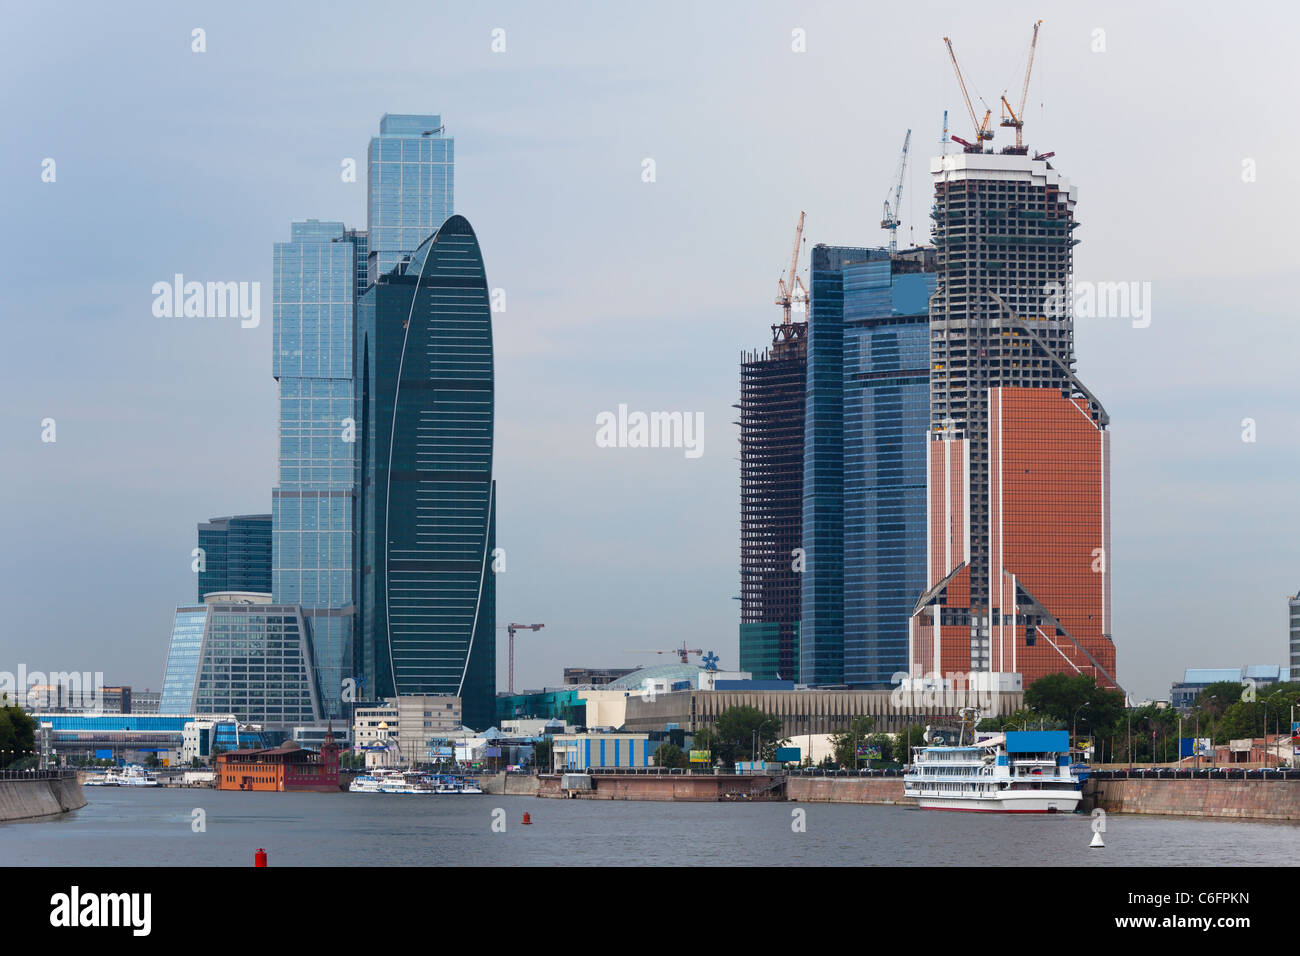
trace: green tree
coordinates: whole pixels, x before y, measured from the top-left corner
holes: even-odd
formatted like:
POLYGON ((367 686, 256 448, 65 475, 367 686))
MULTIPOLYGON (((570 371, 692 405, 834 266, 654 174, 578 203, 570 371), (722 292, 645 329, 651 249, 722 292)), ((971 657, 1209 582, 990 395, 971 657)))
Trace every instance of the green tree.
POLYGON ((661 743, 654 756, 656 765, 660 767, 675 769, 686 769, 689 764, 688 756, 680 747, 670 742, 666 741, 661 743))
POLYGON ((1196 709, 1200 711, 1203 716, 1212 715, 1216 718, 1223 716, 1230 707, 1240 702, 1244 686, 1238 681, 1220 681, 1208 685, 1197 697, 1195 704, 1196 709))
POLYGON ((759 760, 774 760, 781 728, 780 720, 751 706, 732 706, 719 715, 714 725, 714 738, 711 748, 714 752, 714 757, 726 765, 732 765, 738 760, 748 760, 752 753, 759 760))
POLYGON ((533 761, 535 769, 538 773, 549 773, 551 769, 553 746, 552 739, 544 738, 533 745, 533 761))
POLYGON ((863 744, 874 728, 874 718, 868 715, 860 715, 853 718, 845 732, 830 735, 829 740, 836 763, 841 767, 850 768, 857 766, 856 749, 858 744, 863 744))
POLYGON ((894 750, 895 758, 901 765, 907 765, 911 763, 912 755, 912 747, 924 746, 924 727, 918 724, 912 724, 894 736, 894 750))
POLYGON ((35 720, 20 707, 9 705, 7 693, 0 696, 0 768, 9 767, 21 761, 24 767, 30 762, 36 748, 35 739, 37 729, 35 720))

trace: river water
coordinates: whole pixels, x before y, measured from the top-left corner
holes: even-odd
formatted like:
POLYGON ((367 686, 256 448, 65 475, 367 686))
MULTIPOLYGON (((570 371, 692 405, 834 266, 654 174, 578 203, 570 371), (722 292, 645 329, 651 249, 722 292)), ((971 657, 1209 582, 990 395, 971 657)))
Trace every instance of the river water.
POLYGON ((1090 849, 1091 825, 1086 815, 1018 815, 945 813, 890 806, 775 803, 670 803, 539 799, 530 797, 248 793, 208 790, 87 788, 88 806, 51 821, 0 825, 0 864, 50 866, 251 866, 256 848, 266 848, 271 866, 440 865, 886 865, 1065 866, 1292 865, 1300 851, 1300 825, 1111 814, 1102 849, 1090 849), (525 811, 534 823, 521 824, 525 811), (196 819, 206 828, 195 833, 196 819))

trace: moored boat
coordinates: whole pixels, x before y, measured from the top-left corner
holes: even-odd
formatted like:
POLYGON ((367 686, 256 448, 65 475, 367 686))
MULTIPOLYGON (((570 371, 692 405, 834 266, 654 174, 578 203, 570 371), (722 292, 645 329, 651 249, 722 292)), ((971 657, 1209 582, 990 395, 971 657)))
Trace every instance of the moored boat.
POLYGON ((955 745, 947 745, 938 738, 933 745, 913 748, 913 761, 904 777, 904 795, 915 798, 920 809, 1023 813, 1073 812, 1082 798, 1080 778, 1071 765, 1067 731, 1030 731, 997 733, 977 741, 974 728, 979 712, 964 711, 955 745))

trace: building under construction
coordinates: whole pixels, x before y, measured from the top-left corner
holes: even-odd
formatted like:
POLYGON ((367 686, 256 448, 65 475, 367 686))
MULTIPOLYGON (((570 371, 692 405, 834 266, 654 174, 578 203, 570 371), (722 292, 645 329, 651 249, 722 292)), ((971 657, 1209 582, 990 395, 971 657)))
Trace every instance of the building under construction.
POLYGON ((805 407, 807 360, 807 321, 794 321, 793 312, 809 302, 808 290, 797 273, 805 216, 800 213, 789 270, 778 283, 776 302, 783 310, 782 323, 772 325, 772 344, 763 351, 742 352, 739 411, 741 480, 741 616, 739 648, 740 668, 759 679, 798 680, 802 563, 802 529, 805 407))
POLYGON ((758 679, 798 679, 799 624, 801 603, 801 574, 796 568, 797 549, 801 547, 807 322, 775 325, 772 344, 767 350, 742 353, 740 402, 741 498, 741 589, 740 668, 758 679))
MULTIPOLYGON (((1110 618, 1110 560, 1109 419, 1103 407, 1075 373, 1071 275, 1077 189, 1048 161, 1053 154, 1031 154, 1021 138, 1028 69, 1018 112, 1004 99, 1004 125, 1015 129, 1016 144, 993 153, 988 111, 981 122, 966 96, 975 142, 953 137, 965 150, 932 160, 934 238, 938 253, 938 289, 930 304, 930 438, 926 450, 929 540, 925 591, 914 608, 910 668, 914 676, 985 671, 1023 674, 1024 686, 1050 673, 1087 674, 1104 686, 1117 686, 1110 618)), ((948 47, 964 95, 966 87, 949 41, 948 47)))

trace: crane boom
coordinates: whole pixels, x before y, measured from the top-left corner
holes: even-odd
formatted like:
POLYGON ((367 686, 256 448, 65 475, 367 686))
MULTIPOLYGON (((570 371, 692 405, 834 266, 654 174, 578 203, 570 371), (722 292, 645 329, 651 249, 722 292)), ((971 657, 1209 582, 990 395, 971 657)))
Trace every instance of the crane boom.
POLYGON ((1018 108, 1013 110, 1004 93, 1001 99, 1004 114, 1000 124, 1004 127, 1011 127, 1015 129, 1016 141, 1015 152, 1024 153, 1023 137, 1024 113, 1036 50, 1036 45, 1040 27, 1043 21, 1040 19, 1035 22, 1027 61, 1027 65, 1020 98, 1018 108))
POLYGON ((901 196, 909 153, 911 130, 908 129, 905 138, 897 171, 895 175, 892 204, 887 196, 884 205, 884 214, 881 224, 881 228, 888 230, 890 235, 889 248, 891 255, 897 251, 897 229, 901 223, 899 215, 901 196))
POLYGON ((775 302, 783 308, 783 324, 788 327, 791 322, 792 303, 797 289, 802 289, 806 300, 807 292, 806 286, 797 275, 797 267, 806 213, 801 211, 798 220, 789 271, 786 276, 778 280, 778 292, 775 302))
POLYGON ((976 145, 964 147, 967 152, 979 152, 983 150, 978 144, 993 138, 993 132, 989 125, 991 110, 987 110, 982 123, 978 120, 954 51, 950 38, 945 36, 944 41, 947 47, 962 94, 972 122, 976 130, 976 145))

